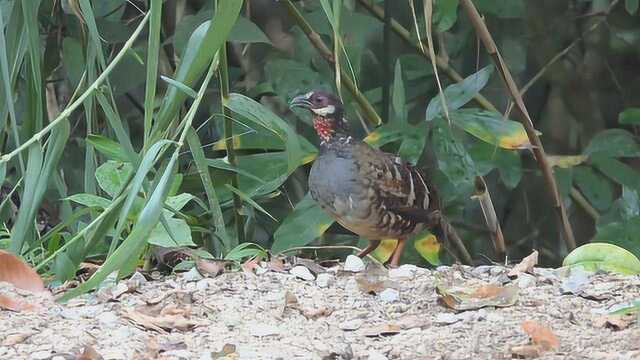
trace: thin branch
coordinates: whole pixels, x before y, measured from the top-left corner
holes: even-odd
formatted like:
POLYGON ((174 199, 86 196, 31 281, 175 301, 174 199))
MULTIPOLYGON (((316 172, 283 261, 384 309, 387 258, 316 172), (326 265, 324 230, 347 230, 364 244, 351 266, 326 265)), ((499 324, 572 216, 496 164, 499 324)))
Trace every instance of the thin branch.
POLYGON ((532 150, 545 181, 550 195, 553 201, 553 207, 555 211, 562 231, 563 237, 568 249, 572 251, 576 246, 574 235, 563 203, 550 165, 548 161, 542 144, 533 125, 533 123, 515 82, 506 64, 502 58, 492 37, 486 25, 471 0, 461 0, 461 4, 475 29, 477 34, 482 41, 488 53, 493 60, 515 104, 519 114, 518 118, 523 125, 528 136, 530 142, 533 146, 532 150))

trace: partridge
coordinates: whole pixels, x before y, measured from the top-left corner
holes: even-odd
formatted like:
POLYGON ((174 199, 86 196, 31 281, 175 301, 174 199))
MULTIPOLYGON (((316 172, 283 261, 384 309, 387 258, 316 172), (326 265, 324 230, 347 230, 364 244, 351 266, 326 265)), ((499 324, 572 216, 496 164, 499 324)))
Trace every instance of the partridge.
POLYGON ((376 249, 382 239, 398 239, 398 244, 388 261, 389 267, 397 267, 408 238, 426 228, 432 228, 438 226, 440 215, 434 189, 425 182, 425 176, 415 167, 395 155, 381 151, 350 135, 342 103, 335 95, 322 91, 313 91, 296 97, 291 102, 291 107, 301 107, 309 110, 312 115, 314 128, 320 139, 320 152, 311 169, 309 179, 309 187, 312 198, 343 227, 370 241, 369 245, 357 255, 363 257, 376 249))

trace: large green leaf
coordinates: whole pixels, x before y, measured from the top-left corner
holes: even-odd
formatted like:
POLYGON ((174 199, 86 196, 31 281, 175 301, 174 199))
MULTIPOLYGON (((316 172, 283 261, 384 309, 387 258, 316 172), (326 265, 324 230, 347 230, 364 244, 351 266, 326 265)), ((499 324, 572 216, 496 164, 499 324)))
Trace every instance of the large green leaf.
POLYGON ((433 146, 438 162, 438 167, 440 171, 445 174, 452 185, 457 186, 472 183, 477 174, 477 170, 473 161, 462 143, 453 136, 452 129, 445 124, 440 126, 436 126, 433 130, 432 138, 433 146))
POLYGON ((597 227, 597 232, 593 241, 604 242, 614 244, 624 248, 628 250, 637 256, 640 256, 640 217, 637 216, 630 219, 611 223, 597 227))
POLYGON ((598 174, 589 167, 583 166, 574 167, 573 179, 577 186, 593 206, 599 210, 607 210, 611 205, 613 201, 613 188, 611 183, 605 178, 602 175, 598 174))
POLYGON ((303 246, 308 244, 320 236, 333 224, 334 220, 327 213, 323 211, 315 201, 307 194, 295 207, 292 212, 282 223, 276 231, 274 235, 274 242, 272 246, 272 252, 277 253, 290 248, 299 246, 303 246))
POLYGON ((486 142, 505 149, 530 149, 531 145, 525 130, 521 123, 509 120, 505 120, 500 113, 471 108, 469 109, 462 109, 450 112, 450 117, 454 125, 459 127, 468 133, 486 142))
POLYGON ((630 252, 618 246, 607 243, 589 243, 581 246, 571 252, 563 261, 563 266, 572 266, 570 267, 580 266, 589 271, 594 271, 601 270, 617 272, 625 274, 640 274, 640 260, 630 252))
POLYGON ((439 32, 443 32, 449 30, 455 23, 457 19, 457 13, 459 2, 459 0, 441 0, 435 2, 434 5, 433 23, 435 26, 435 31, 439 32))
MULTIPOLYGON (((490 65, 471 75, 460 82, 449 86, 444 90, 444 94, 447 106, 450 111, 458 109, 470 101, 487 83, 493 72, 494 67, 490 65)), ((441 98, 442 95, 438 95, 429 102, 426 112, 426 121, 431 121, 444 113, 441 98)))
POLYGON ((129 156, 126 153, 120 144, 106 137, 100 135, 96 135, 90 134, 87 138, 87 142, 94 146, 98 151, 105 155, 109 158, 113 160, 117 160, 122 162, 126 162, 130 160, 129 156))
POLYGON ((592 159, 592 164, 603 174, 618 183, 636 191, 640 191, 640 173, 628 165, 616 159, 605 156, 596 155, 592 159))
POLYGON ((112 197, 113 197, 122 190, 133 171, 133 167, 130 163, 126 163, 110 160, 98 167, 95 175, 101 189, 112 197))
POLYGON ((148 243, 154 245, 167 248, 179 247, 196 246, 192 239, 191 229, 184 219, 168 218, 167 223, 174 237, 172 238, 165 228, 161 223, 156 224, 148 237, 148 243))
POLYGON ((633 134, 623 129, 607 129, 595 135, 583 153, 593 156, 595 155, 613 157, 636 157, 640 156, 640 146, 637 142, 633 134))
POLYGON ((271 43, 269 39, 259 27, 251 21, 245 17, 239 16, 236 22, 230 32, 228 38, 229 41, 237 42, 242 43, 271 43))
POLYGON ((619 114, 619 118, 618 119, 620 124, 627 125, 640 125, 640 108, 628 108, 619 114))

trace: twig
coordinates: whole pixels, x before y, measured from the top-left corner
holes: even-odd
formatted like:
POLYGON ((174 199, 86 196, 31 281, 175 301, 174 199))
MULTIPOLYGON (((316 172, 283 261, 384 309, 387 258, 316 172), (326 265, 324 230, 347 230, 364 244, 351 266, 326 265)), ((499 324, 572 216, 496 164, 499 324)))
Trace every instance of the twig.
POLYGON ((533 146, 532 150, 546 183, 551 197, 553 201, 553 206, 560 224, 564 240, 569 250, 575 249, 576 244, 572 229, 561 198, 558 189, 551 167, 547 160, 543 146, 534 128, 533 123, 518 89, 506 65, 501 56, 493 39, 480 15, 471 0, 461 0, 461 5, 465 10, 480 39, 481 39, 488 53, 494 61, 507 88, 514 101, 520 116, 518 117, 523 125, 528 136, 530 142, 533 146))
POLYGON ((489 229, 493 238, 494 247, 496 251, 498 259, 502 259, 506 253, 506 248, 504 238, 499 221, 494 208, 486 183, 482 177, 477 176, 475 180, 475 193, 474 197, 479 201, 487 226, 489 229))
POLYGON ((571 188, 570 193, 571 198, 584 209, 587 214, 597 223, 600 217, 600 215, 596 209, 592 207, 586 198, 575 188, 571 188))
MULTIPOLYGON (((326 45, 318 33, 314 31, 314 30, 290 0, 286 0, 284 3, 286 4, 289 14, 295 21, 305 34, 311 43, 325 60, 332 66, 335 62, 335 57, 333 53, 326 45)), ((347 73, 341 70, 341 77, 342 83, 352 95, 362 110, 365 116, 365 118, 375 125, 380 125, 382 120, 373 107, 366 98, 358 89, 347 73)))

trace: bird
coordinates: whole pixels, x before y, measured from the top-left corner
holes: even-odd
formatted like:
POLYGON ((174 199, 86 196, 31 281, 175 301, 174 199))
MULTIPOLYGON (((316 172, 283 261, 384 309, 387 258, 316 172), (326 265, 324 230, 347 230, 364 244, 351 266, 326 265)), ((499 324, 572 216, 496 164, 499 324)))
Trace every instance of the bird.
POLYGON ((425 176, 419 169, 395 155, 375 148, 351 135, 343 104, 336 95, 322 90, 315 90, 294 97, 290 103, 290 108, 302 108, 308 110, 312 116, 314 129, 320 140, 320 151, 311 168, 308 180, 309 191, 314 201, 343 227, 368 240, 368 246, 356 255, 363 257, 374 251, 383 239, 397 239, 397 245, 385 265, 392 268, 397 267, 408 238, 425 229, 432 229, 438 227, 441 217, 440 206, 434 187, 428 183, 425 176))

